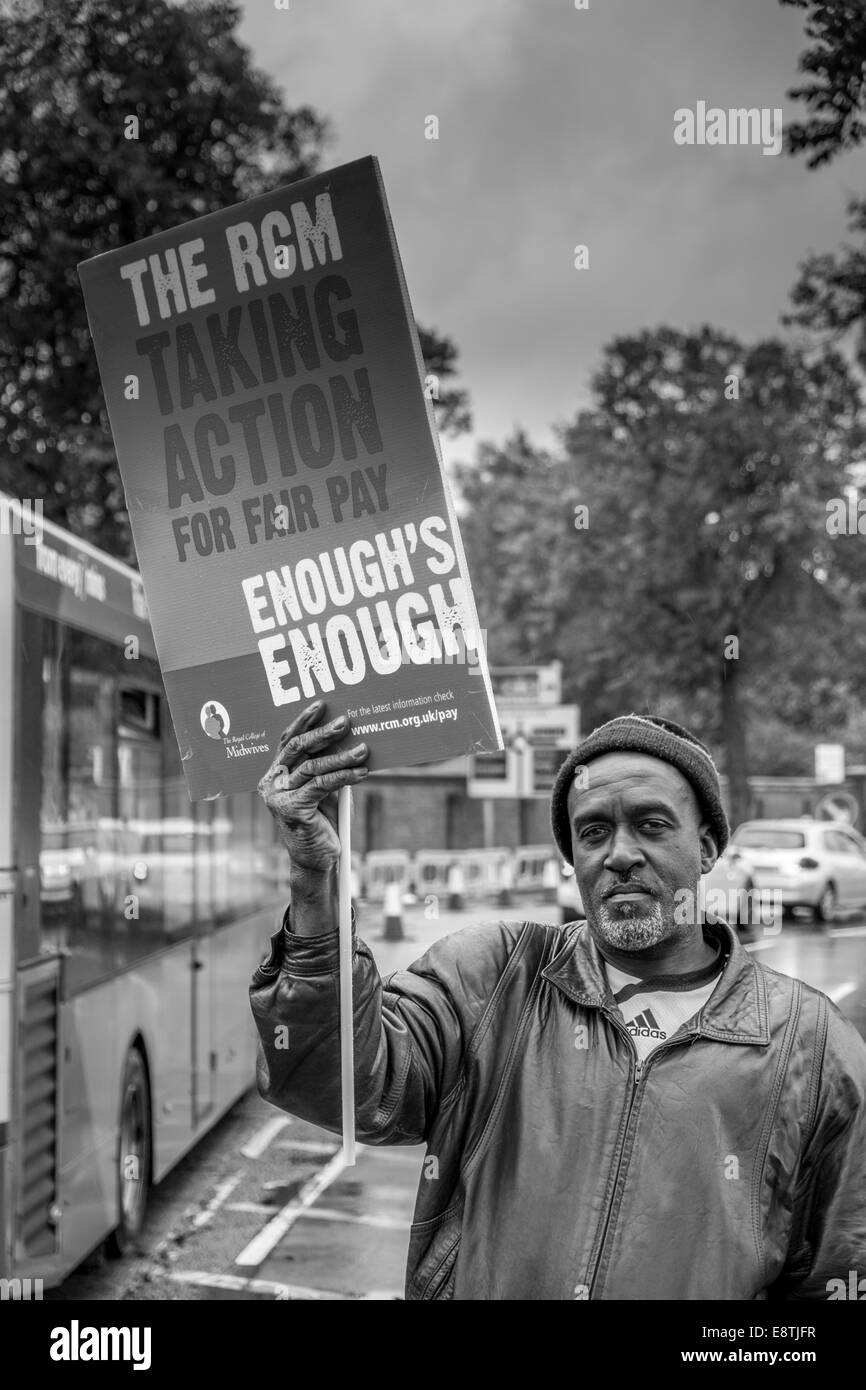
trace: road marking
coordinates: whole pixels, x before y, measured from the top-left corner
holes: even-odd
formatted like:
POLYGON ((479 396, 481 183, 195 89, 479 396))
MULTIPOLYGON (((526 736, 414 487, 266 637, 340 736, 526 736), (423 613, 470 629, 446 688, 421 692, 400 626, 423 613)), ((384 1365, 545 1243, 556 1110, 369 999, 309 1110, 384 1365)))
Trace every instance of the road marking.
MULTIPOLYGON (((391 1216, 366 1214, 354 1214, 326 1208, 312 1207, 300 1213, 298 1220, 307 1220, 312 1219, 362 1225, 380 1229, 407 1231, 411 1228, 411 1219, 402 1220, 391 1216)), ((273 1207, 263 1203, 241 1201, 227 1205, 226 1211, 242 1214, 269 1215, 273 1214, 273 1207)))
POLYGON ((411 1225, 411 1221, 384 1215, 346 1213, 335 1209, 315 1207, 304 1211, 301 1215, 301 1219, 306 1220, 312 1219, 361 1225, 384 1229, 408 1231, 411 1225))
POLYGON ((271 1280, 250 1278, 225 1274, 211 1274, 201 1271, 170 1271, 167 1276, 174 1282, 236 1292, 247 1292, 269 1295, 277 1299, 348 1301, 351 1296, 331 1291, 293 1285, 271 1280))
POLYGON ((827 991, 828 997, 835 1003, 839 1002, 857 989, 858 985, 856 981, 845 981, 835 986, 827 991))
POLYGON ((238 1172, 226 1180, 218 1187, 214 1196, 204 1209, 195 1216, 192 1223, 194 1227, 200 1228, 208 1224, 241 1180, 243 1173, 238 1172))
POLYGON ((330 1157, 337 1151, 332 1143, 318 1141, 286 1140, 275 1146, 280 1150, 291 1151, 310 1154, 322 1157, 330 1157))
POLYGON ((241 1149, 241 1155, 247 1158, 254 1159, 261 1156, 279 1132, 292 1122, 289 1116, 278 1116, 269 1119, 258 1129, 252 1137, 241 1149))
POLYGON ((416 1165, 420 1164, 425 1154, 421 1152, 415 1153, 410 1153, 394 1148, 387 1148, 376 1145, 364 1145, 358 1144, 358 1152, 374 1153, 383 1159, 393 1163, 401 1162, 416 1165))
POLYGON ((314 1203, 322 1192, 337 1178, 347 1165, 344 1152, 340 1149, 330 1161, 304 1184, 297 1196, 287 1203, 244 1248, 234 1261, 235 1265, 248 1267, 261 1265, 278 1243, 287 1233, 303 1211, 314 1203))

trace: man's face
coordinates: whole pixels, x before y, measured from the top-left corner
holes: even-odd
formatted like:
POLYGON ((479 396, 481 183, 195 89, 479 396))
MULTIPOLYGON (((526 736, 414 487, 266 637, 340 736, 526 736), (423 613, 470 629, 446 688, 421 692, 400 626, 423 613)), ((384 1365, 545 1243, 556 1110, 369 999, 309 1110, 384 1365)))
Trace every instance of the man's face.
POLYGON ((644 753, 609 753, 589 761, 572 784, 567 801, 576 878, 590 930, 605 943, 618 950, 643 951, 666 941, 691 935, 696 930, 693 912, 688 923, 675 923, 676 892, 690 890, 696 905, 699 876, 710 869, 718 854, 714 838, 703 818, 690 782, 672 765, 644 753))

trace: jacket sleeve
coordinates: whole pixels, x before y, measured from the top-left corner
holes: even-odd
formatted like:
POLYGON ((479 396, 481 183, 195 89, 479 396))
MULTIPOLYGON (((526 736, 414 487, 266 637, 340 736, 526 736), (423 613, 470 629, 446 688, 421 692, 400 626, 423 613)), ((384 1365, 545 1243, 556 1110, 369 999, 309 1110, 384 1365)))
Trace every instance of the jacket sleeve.
MULTIPOLYGON (((441 1103, 459 1080, 466 1047, 492 998, 523 924, 491 923, 470 927, 441 939, 409 967, 382 980, 368 946, 355 935, 353 913, 353 987, 356 1137, 367 1143, 406 1144, 423 1142, 441 1103)), ((333 1132, 341 1131, 341 1080, 339 1018, 338 931, 306 938, 290 932, 288 915, 272 940, 271 956, 255 972, 249 994, 259 1036, 257 1080, 261 1096, 278 1107, 333 1132)))
POLYGON ((782 1297, 797 1300, 822 1300, 848 1297, 851 1270, 856 1281, 866 1273, 866 1045, 856 1030, 832 1003, 822 1065, 815 1127, 802 1165, 808 1182, 798 1237, 788 1259, 780 1290, 782 1297))

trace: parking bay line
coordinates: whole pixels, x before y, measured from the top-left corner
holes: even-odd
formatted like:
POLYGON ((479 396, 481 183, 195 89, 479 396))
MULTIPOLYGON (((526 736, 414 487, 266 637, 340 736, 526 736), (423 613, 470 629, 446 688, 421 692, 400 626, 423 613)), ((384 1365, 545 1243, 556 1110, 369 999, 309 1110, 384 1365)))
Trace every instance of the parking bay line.
POLYGON ((249 1267, 259 1267, 279 1242, 287 1233, 303 1211, 314 1203, 318 1197, 342 1172, 347 1166, 345 1154, 341 1148, 326 1165, 315 1173, 292 1200, 287 1203, 253 1238, 244 1248, 234 1261, 236 1266, 249 1267))
MULTIPOLYGON (((327 1157, 334 1154, 337 1150, 334 1143, 325 1141, 284 1139, 275 1145, 276 1149, 327 1157)), ((397 1147, 389 1148, 384 1146, 359 1144, 356 1150, 375 1154, 389 1162, 404 1163, 418 1165, 421 1161, 421 1155, 404 1152, 397 1147)))
POLYGON ((197 1213, 192 1223, 195 1228, 200 1228, 208 1224, 216 1213, 222 1206, 243 1177, 243 1172, 238 1172, 227 1179, 218 1187, 214 1196, 204 1209, 197 1213))
POLYGON ((254 1294, 268 1295, 277 1300, 320 1301, 387 1301, 404 1299, 402 1292, 388 1289, 377 1289, 355 1296, 339 1292, 289 1284, 271 1280, 239 1276, 210 1274, 203 1271, 170 1271, 168 1277, 174 1282, 191 1284, 201 1287, 218 1289, 230 1292, 248 1292, 254 1294))
POLYGON ((202 1271, 168 1271, 168 1277, 174 1282, 233 1292, 246 1292, 265 1295, 280 1299, 347 1301, 346 1295, 334 1292, 287 1284, 277 1281, 226 1274, 212 1274, 202 1271))
POLYGON ((279 1150, 290 1151, 322 1157, 329 1157, 335 1154, 337 1150, 332 1142, 293 1140, 285 1140, 276 1145, 279 1150))
POLYGON ((254 1159, 261 1156, 279 1132, 291 1123, 291 1118, 287 1116, 277 1116, 268 1119, 254 1134, 250 1140, 241 1148, 241 1155, 247 1158, 254 1159))
MULTIPOLYGON (((410 1231, 411 1220, 403 1220, 388 1215, 360 1214, 351 1213, 328 1208, 310 1207, 299 1213, 297 1220, 319 1220, 366 1226, 379 1229, 410 1231)), ((261 1203, 241 1202, 229 1204, 225 1210, 241 1214, 271 1215, 273 1208, 261 1203)))
POLYGON ((372 1154, 376 1154, 388 1162, 404 1163, 416 1165, 420 1165, 424 1155, 410 1153, 398 1146, 389 1147, 377 1145, 358 1144, 357 1150, 372 1154))
POLYGON ((838 1003, 857 989, 859 984, 855 981, 845 981, 826 991, 828 996, 834 1003, 838 1003))

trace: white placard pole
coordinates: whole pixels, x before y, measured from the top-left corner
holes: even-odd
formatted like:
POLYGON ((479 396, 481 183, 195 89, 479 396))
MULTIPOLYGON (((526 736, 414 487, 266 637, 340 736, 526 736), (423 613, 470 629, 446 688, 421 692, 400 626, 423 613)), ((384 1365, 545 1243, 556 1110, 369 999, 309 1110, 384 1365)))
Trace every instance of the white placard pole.
POLYGON ((339 875, 339 947, 340 1025, 343 1153, 347 1167, 355 1164, 355 1125, 352 964, 351 883, 351 839, 350 828, 351 806, 351 787, 345 786, 338 790, 338 832, 341 848, 339 875))

